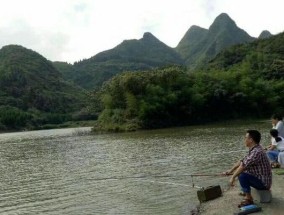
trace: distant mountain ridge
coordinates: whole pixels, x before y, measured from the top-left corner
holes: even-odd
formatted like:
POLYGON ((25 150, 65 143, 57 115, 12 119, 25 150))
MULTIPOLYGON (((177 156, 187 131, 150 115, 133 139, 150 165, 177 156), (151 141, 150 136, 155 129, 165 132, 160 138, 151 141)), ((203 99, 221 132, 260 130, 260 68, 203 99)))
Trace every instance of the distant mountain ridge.
MULTIPOLYGON (((179 43, 176 48, 171 48, 159 40, 149 32, 145 33, 141 39, 126 40, 112 49, 101 52, 88 59, 75 63, 73 67, 58 62, 54 64, 62 73, 64 77, 87 89, 94 89, 100 86, 113 76, 124 71, 138 71, 175 64, 178 65, 185 65, 191 70, 204 66, 222 50, 236 44, 241 44, 251 42, 257 39, 251 36, 242 29, 238 27, 234 21, 225 13, 221 13, 213 22, 209 29, 205 29, 195 25, 191 26, 179 43)), ((260 37, 262 38, 272 36, 268 31, 264 31, 260 37)))
MULTIPOLYGON (((53 62, 53 66, 61 73, 64 79, 70 81, 79 86, 86 89, 91 90, 99 88, 106 81, 115 75, 125 71, 138 71, 145 70, 172 65, 179 65, 186 66, 191 70, 202 67, 208 63, 212 59, 221 51, 233 45, 251 42, 257 39, 248 35, 245 31, 238 27, 234 21, 226 14, 222 12, 213 22, 209 29, 205 29, 195 25, 191 26, 179 43, 176 48, 171 48, 162 42, 152 34, 148 32, 144 33, 143 37, 139 39, 126 40, 112 49, 101 52, 88 59, 82 60, 73 64, 61 62, 53 62)), ((259 38, 269 38, 272 35, 267 31, 263 31, 259 38)))
MULTIPOLYGON (((128 62, 135 62, 148 64, 153 65, 161 65, 174 63, 178 63, 178 64, 182 63, 182 60, 178 54, 165 44, 160 41, 150 33, 146 32, 140 40, 132 39, 134 40, 126 40, 114 48, 100 53, 86 61, 103 62, 109 61, 128 62)), ((78 63, 81 64, 82 62, 78 63)))
MULTIPOLYGON (((132 39, 134 40, 126 40, 114 48, 97 54, 89 59, 75 63, 71 72, 73 75, 72 81, 77 84, 87 89, 91 89, 97 86, 101 86, 103 82, 107 80, 116 74, 125 71, 137 71, 170 65, 178 64, 179 65, 183 65, 183 61, 179 54, 173 49, 160 41, 150 33, 146 32, 140 40, 132 39)), ((64 77, 70 76, 67 69, 63 73, 64 77)))
POLYGON ((253 38, 242 29, 239 28, 236 24, 226 13, 222 13, 215 19, 213 23, 208 30, 195 26, 191 27, 186 33, 175 49, 184 59, 186 64, 190 69, 194 69, 203 64, 206 63, 213 58, 222 50, 226 48, 236 44, 240 44, 254 41, 257 38, 253 38))

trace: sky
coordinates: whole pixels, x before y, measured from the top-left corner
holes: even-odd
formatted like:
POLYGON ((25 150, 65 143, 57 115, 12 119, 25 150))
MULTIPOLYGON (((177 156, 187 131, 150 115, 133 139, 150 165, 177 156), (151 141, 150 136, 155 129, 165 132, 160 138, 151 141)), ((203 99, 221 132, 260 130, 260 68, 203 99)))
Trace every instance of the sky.
POLYGON ((239 27, 246 31, 250 36, 257 37, 263 30, 267 30, 274 34, 284 32, 284 0, 278 0, 0 0, 0 48, 6 45, 16 44, 35 51, 51 61, 61 61, 71 63, 92 57, 98 53, 115 47, 125 40, 142 38, 145 32, 150 32, 161 41, 171 47, 175 48, 188 29, 193 25, 208 29, 216 17, 222 13, 227 13, 239 27))

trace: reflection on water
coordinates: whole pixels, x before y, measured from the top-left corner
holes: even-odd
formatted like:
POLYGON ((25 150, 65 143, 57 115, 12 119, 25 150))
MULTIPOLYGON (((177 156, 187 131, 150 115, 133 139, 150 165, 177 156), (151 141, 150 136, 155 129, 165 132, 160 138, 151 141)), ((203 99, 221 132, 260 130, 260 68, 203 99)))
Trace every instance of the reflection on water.
POLYGON ((0 214, 124 214, 132 215, 139 214, 189 214, 191 209, 198 204, 196 193, 197 188, 191 186, 207 186, 220 184, 223 189, 227 189, 227 182, 228 178, 208 176, 204 177, 190 177, 191 174, 217 174, 230 167, 232 163, 247 153, 242 140, 245 132, 248 128, 256 128, 264 134, 263 143, 267 144, 269 139, 268 134, 270 127, 268 122, 233 124, 165 129, 130 133, 95 135, 77 135, 91 128, 71 129, 59 129, 53 130, 0 134, 0 214))

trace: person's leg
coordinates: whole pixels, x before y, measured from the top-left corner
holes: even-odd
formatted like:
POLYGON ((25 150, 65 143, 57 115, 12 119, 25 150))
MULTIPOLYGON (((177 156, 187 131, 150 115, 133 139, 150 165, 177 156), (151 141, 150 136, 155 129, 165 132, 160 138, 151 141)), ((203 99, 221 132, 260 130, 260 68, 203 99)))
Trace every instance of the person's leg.
POLYGON ((246 173, 241 173, 239 176, 239 182, 243 192, 245 193, 245 197, 246 199, 253 200, 253 199, 251 195, 251 187, 255 187, 253 188, 260 190, 265 190, 267 189, 261 180, 256 177, 246 173))
POLYGON ((279 151, 272 150, 268 150, 270 151, 267 151, 267 155, 270 161, 273 162, 278 162, 278 159, 279 151))

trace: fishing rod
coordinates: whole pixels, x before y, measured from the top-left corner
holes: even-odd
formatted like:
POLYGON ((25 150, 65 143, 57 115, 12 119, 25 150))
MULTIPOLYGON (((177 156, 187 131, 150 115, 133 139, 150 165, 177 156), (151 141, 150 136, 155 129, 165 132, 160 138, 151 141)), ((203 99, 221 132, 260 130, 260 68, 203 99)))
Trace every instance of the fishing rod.
POLYGON ((140 181, 138 182, 143 182, 154 183, 171 185, 175 186, 179 186, 196 188, 200 190, 204 189, 204 187, 199 186, 195 185, 193 178, 196 177, 222 177, 227 176, 232 174, 228 174, 226 175, 221 173, 217 174, 204 174, 198 173, 200 174, 193 174, 173 175, 154 175, 134 176, 123 176, 115 177, 97 178, 92 180, 99 181, 116 180, 120 180, 135 179, 140 181), (187 177, 190 176, 191 178, 191 185, 189 184, 185 184, 170 182, 161 181, 153 180, 149 180, 149 178, 170 178, 183 177, 187 177))
MULTIPOLYGON (((141 182, 148 182, 153 183, 164 184, 176 186, 180 186, 191 187, 191 185, 187 184, 185 184, 170 182, 159 181, 143 179, 138 181, 141 182)), ((203 188, 201 187, 195 186, 195 188, 199 188, 197 189, 203 188)))
POLYGON ((226 176, 221 173, 219 174, 191 174, 173 175, 152 175, 134 176, 115 176, 111 177, 99 178, 91 179, 96 181, 113 180, 119 180, 136 179, 153 178, 169 178, 186 177, 188 176, 193 177, 207 177, 212 176, 210 177, 222 176, 226 176))
POLYGON ((192 174, 188 176, 197 176, 195 177, 199 176, 197 177, 208 176, 225 176, 221 173, 219 174, 192 174))

